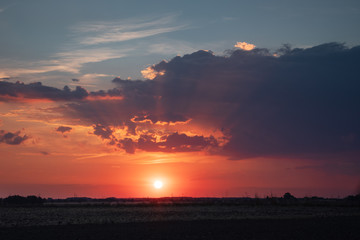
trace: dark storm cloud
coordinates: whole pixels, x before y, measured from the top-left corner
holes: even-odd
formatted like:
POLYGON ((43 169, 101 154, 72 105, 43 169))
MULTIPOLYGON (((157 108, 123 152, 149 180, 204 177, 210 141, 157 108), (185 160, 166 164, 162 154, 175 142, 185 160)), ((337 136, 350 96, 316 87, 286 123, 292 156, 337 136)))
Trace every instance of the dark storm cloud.
POLYGON ((270 50, 258 48, 250 51, 236 50, 228 52, 226 56, 216 56, 208 51, 199 51, 183 56, 177 56, 168 62, 163 61, 151 67, 156 77, 152 80, 124 80, 116 77, 113 82, 117 86, 111 90, 88 93, 83 89, 72 91, 68 89, 61 90, 36 84, 29 85, 0 82, 0 95, 5 96, 36 96, 56 100, 66 99, 73 101, 58 108, 67 118, 76 119, 85 125, 94 126, 94 134, 99 136, 110 144, 124 149, 129 153, 135 153, 137 149, 148 151, 174 152, 179 151, 200 151, 210 149, 212 153, 228 155, 232 159, 240 159, 252 157, 286 157, 325 158, 331 156, 340 156, 344 153, 351 158, 357 161, 360 148, 360 47, 347 48, 343 44, 329 43, 305 49, 297 48, 293 49, 286 45, 277 51, 277 57, 270 50), (164 129, 160 132, 150 132, 153 125, 190 122, 187 126, 198 126, 210 131, 219 131, 223 133, 223 139, 217 138, 197 132, 191 136, 177 130, 164 129), (122 136, 114 135, 114 128, 121 128, 127 130, 122 136), (147 123, 147 132, 143 130, 147 123))
POLYGON ((119 147, 124 149, 128 153, 132 154, 136 152, 136 149, 139 149, 150 152, 190 152, 199 151, 212 148, 217 148, 218 144, 216 140, 212 137, 194 136, 189 136, 175 132, 169 135, 164 135, 161 139, 161 141, 157 141, 155 136, 150 134, 145 134, 141 135, 138 139, 134 140, 130 138, 125 137, 124 139, 117 140, 113 135, 109 135, 107 138, 113 140, 109 143, 112 145, 116 144, 119 147))
POLYGON ((251 51, 238 50, 225 57, 214 56, 211 52, 201 51, 181 57, 176 57, 168 62, 162 62, 152 67, 156 72, 166 72, 152 80, 157 84, 162 96, 161 101, 164 113, 185 116, 204 123, 210 123, 225 133, 230 140, 224 147, 224 153, 238 159, 247 157, 266 156, 295 156, 355 151, 360 151, 360 83, 359 79, 360 73, 360 47, 348 48, 341 44, 335 43, 329 43, 306 49, 292 49, 286 46, 279 51, 281 57, 275 57, 266 49, 255 49, 251 51))
POLYGON ((164 89, 163 82, 150 80, 124 80, 119 78, 115 78, 112 82, 117 84, 122 91, 125 97, 124 104, 128 105, 132 105, 136 109, 138 109, 140 114, 136 114, 134 121, 142 121, 147 119, 155 123, 162 121, 167 122, 184 122, 189 119, 186 115, 180 114, 173 111, 164 111, 158 108, 162 108, 162 98, 167 89, 164 89))
POLYGON ((70 127, 62 126, 58 126, 60 127, 56 128, 56 131, 63 133, 69 132, 73 129, 70 127))
POLYGON ((118 99, 122 99, 122 94, 117 88, 111 89, 106 91, 102 90, 95 92, 89 92, 85 89, 80 86, 76 86, 75 90, 71 90, 67 85, 63 89, 59 89, 54 87, 45 86, 40 82, 31 83, 27 84, 20 82, 13 83, 4 81, 0 83, 0 100, 5 102, 10 101, 17 101, 36 100, 66 101, 99 100, 118 99))
POLYGON ((208 146, 212 146, 216 148, 217 144, 216 140, 212 137, 206 138, 202 136, 188 136, 185 134, 178 134, 177 132, 165 137, 166 141, 162 144, 160 145, 164 146, 171 151, 189 151, 200 150, 208 146))
POLYGON ((110 128, 106 126, 102 126, 101 124, 98 124, 93 126, 94 130, 94 134, 101 137, 103 139, 111 139, 113 136, 113 132, 110 128))
POLYGON ((69 87, 65 86, 62 90, 57 88, 42 85, 42 83, 38 82, 26 84, 19 82, 14 83, 8 82, 2 81, 4 82, 0 82, 0 101, 7 101, 9 97, 16 100, 17 98, 32 99, 44 99, 58 101, 64 101, 82 99, 88 96, 88 92, 84 88, 77 86, 75 90, 71 91, 69 87))
POLYGON ((121 146, 127 153, 134 154, 137 147, 135 146, 137 145, 136 142, 129 138, 125 138, 122 140, 120 140, 119 146, 121 146))
POLYGON ((347 49, 338 44, 326 44, 308 49, 294 49, 281 57, 264 61, 258 70, 264 74, 259 78, 260 84, 251 90, 251 95, 239 103, 238 107, 230 117, 225 120, 224 127, 229 126, 229 130, 232 137, 225 149, 241 157, 275 155, 282 156, 322 154, 334 153, 360 150, 360 127, 357 123, 360 119, 360 113, 358 109, 360 105, 360 97, 358 93, 360 89, 359 74, 360 53, 359 48, 347 49))
POLYGON ((147 151, 156 152, 188 152, 204 150, 206 148, 214 148, 218 147, 217 141, 213 137, 193 136, 188 136, 185 134, 180 134, 176 132, 166 136, 163 136, 160 142, 157 142, 155 137, 150 135, 141 135, 137 142, 137 148, 147 151))
POLYGON ((20 131, 18 131, 14 133, 3 130, 0 130, 0 143, 5 143, 11 145, 18 145, 22 143, 23 142, 28 139, 28 136, 24 135, 22 136, 20 135, 20 131))

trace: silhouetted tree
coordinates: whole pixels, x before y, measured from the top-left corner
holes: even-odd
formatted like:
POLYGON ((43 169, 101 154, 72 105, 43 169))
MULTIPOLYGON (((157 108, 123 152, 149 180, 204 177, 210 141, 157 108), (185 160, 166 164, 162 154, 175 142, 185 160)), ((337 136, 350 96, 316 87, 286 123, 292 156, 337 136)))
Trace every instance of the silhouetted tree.
POLYGON ((360 201, 360 194, 356 194, 358 195, 353 196, 355 195, 350 195, 345 198, 346 200, 355 201, 360 201))
POLYGON ((295 197, 288 192, 286 192, 283 197, 285 200, 296 200, 296 197, 295 197))
POLYGON ((30 204, 41 204, 45 202, 45 199, 41 198, 42 197, 37 197, 33 195, 29 196, 27 196, 26 199, 27 203, 30 204))
POLYGON ((17 195, 11 195, 13 196, 9 196, 3 200, 3 203, 6 204, 24 205, 28 205, 28 204, 32 205, 36 204, 40 204, 44 203, 45 199, 44 199, 40 197, 33 196, 29 196, 25 197, 17 195))
POLYGON ((8 196, 8 197, 4 199, 4 203, 7 204, 25 204, 26 202, 26 198, 18 195, 11 195, 13 196, 8 196))

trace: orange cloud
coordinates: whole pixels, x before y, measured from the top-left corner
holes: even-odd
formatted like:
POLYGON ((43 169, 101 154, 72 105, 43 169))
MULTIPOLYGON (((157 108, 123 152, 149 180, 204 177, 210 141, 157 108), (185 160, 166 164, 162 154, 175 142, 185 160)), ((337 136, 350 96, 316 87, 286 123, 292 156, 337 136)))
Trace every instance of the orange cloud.
POLYGON ((4 95, 0 96, 0 102, 14 102, 31 103, 41 103, 52 102, 52 100, 44 98, 31 98, 25 97, 27 96, 23 94, 19 94, 16 96, 4 95))
POLYGON ((142 74, 144 78, 152 80, 158 76, 161 76, 165 74, 165 71, 157 71, 152 67, 154 66, 150 66, 145 69, 141 71, 142 74))
POLYGON ((248 51, 253 50, 256 46, 253 44, 248 43, 244 42, 237 42, 234 46, 234 47, 239 48, 243 50, 248 51))

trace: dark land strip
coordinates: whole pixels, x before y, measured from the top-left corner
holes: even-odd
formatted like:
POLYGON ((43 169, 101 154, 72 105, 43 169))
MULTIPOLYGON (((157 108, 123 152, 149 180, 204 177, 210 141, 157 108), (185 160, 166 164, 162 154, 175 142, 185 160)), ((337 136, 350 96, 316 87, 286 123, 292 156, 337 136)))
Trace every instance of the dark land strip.
POLYGON ((307 239, 328 240, 337 239, 360 240, 360 216, 333 216, 331 217, 295 218, 277 219, 249 219, 227 220, 205 220, 183 221, 168 221, 140 222, 109 224, 89 224, 46 226, 34 226, 22 227, 0 228, 0 240, 22 240, 26 239, 43 240, 73 239, 82 240, 149 239, 191 240, 200 239, 235 239, 239 240, 244 239, 284 239, 288 240, 293 239, 307 239))

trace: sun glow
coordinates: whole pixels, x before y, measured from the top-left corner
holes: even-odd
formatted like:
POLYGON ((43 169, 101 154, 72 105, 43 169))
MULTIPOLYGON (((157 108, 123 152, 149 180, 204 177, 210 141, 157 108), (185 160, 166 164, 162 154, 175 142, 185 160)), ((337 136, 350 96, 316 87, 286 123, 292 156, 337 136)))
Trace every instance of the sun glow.
POLYGON ((163 182, 159 180, 156 180, 153 184, 154 188, 159 189, 161 189, 163 186, 163 182))

